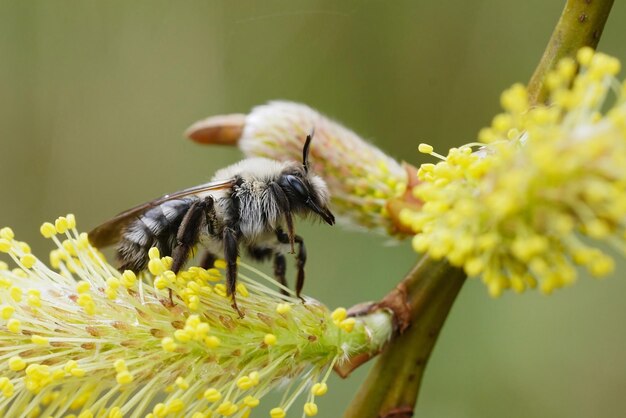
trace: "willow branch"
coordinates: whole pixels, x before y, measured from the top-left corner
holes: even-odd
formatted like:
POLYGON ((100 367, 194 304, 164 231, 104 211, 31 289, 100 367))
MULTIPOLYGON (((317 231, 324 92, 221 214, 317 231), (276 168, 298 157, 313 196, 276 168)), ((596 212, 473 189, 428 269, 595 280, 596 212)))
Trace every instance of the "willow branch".
POLYGON ((436 261, 425 256, 382 303, 399 306, 405 303, 410 313, 410 324, 405 332, 395 338, 384 351, 345 413, 343 418, 403 418, 412 416, 424 370, 438 336, 453 303, 465 280, 465 275, 462 270, 452 267, 444 261, 436 261))
POLYGON ((596 47, 599 41, 614 0, 567 0, 566 4, 538 65, 528 84, 530 103, 540 103, 545 101, 547 97, 547 92, 545 84, 545 80, 548 73, 555 68, 557 62, 564 57, 573 57, 578 49, 585 46, 596 47))

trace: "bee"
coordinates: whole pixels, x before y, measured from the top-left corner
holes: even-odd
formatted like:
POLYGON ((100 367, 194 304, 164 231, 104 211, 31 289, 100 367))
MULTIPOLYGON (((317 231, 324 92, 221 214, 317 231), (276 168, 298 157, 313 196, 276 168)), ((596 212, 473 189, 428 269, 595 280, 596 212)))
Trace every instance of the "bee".
POLYGON ((286 286, 286 249, 296 256, 297 274, 295 291, 300 296, 305 277, 304 268, 307 256, 303 238, 295 234, 293 216, 315 215, 331 226, 336 221, 328 207, 330 198, 326 183, 309 169, 308 156, 313 134, 306 137, 302 153, 302 163, 294 161, 280 162, 263 158, 249 158, 218 171, 210 182, 161 197, 123 212, 91 231, 88 235, 93 246, 101 248, 117 244, 117 256, 121 263, 120 270, 143 271, 147 266, 150 247, 157 247, 162 256, 171 256, 173 260, 171 270, 176 273, 181 269, 190 256, 194 247, 199 244, 207 250, 201 261, 202 267, 210 267, 220 254, 225 261, 227 293, 232 299, 232 307, 243 317, 243 312, 238 308, 236 300, 237 260, 242 246, 253 260, 264 261, 273 257, 275 277, 279 283, 286 286))

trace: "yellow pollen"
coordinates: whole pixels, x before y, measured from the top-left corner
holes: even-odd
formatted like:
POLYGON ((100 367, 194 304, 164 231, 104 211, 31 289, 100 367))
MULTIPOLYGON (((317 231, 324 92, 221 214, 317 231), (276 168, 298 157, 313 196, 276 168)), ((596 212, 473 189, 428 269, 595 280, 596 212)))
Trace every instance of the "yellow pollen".
POLYGON ((91 315, 95 314, 95 304, 91 295, 87 293, 79 293, 77 301, 78 305, 80 306, 84 309, 87 314, 91 315))
POLYGON ((133 380, 133 376, 127 371, 121 371, 123 372, 119 372, 116 376, 116 381, 121 385, 125 385, 131 383, 133 380))
POLYGON ((222 397, 221 393, 216 389, 214 388, 210 388, 204 391, 203 397, 209 402, 213 403, 219 401, 222 397))
POLYGON ((109 412, 107 416, 107 418, 123 418, 123 414, 121 408, 119 407, 113 407, 109 412))
POLYGON ((45 337, 38 335, 35 334, 31 336, 31 340, 34 344, 42 346, 48 346, 49 344, 49 339, 45 337))
POLYGON ((221 414, 225 416, 230 416, 235 414, 238 410, 239 409, 237 405, 229 401, 226 401, 221 404, 220 404, 216 410, 216 412, 221 414))
POLYGON ((316 416, 318 413, 318 408, 316 404, 311 402, 307 402, 304 406, 304 412, 306 416, 316 416))
POLYGON ((244 377, 239 378, 236 383, 238 388, 242 390, 247 390, 253 387, 254 385, 253 381, 247 376, 242 376, 244 377))
POLYGON ((347 318, 347 310, 344 308, 340 307, 338 308, 337 308, 332 312, 331 316, 334 321, 341 321, 347 318))
POLYGON ((127 371, 127 367, 124 360, 123 359, 119 359, 114 362, 114 367, 117 372, 127 371))
POLYGON ((169 352, 173 352, 177 349, 177 345, 171 337, 165 337, 161 340, 161 344, 164 351, 169 352))
POLYGON ((0 238, 0 252, 7 253, 11 250, 11 242, 3 238, 0 238))
POLYGON ((355 318, 349 318, 342 320, 339 325, 339 327, 343 330, 348 333, 352 332, 356 323, 356 322, 355 318))
POLYGON ((22 298, 22 289, 16 286, 12 286, 9 291, 9 293, 12 299, 16 302, 21 302, 22 298))
POLYGON ((117 293, 116 289, 109 287, 108 286, 105 290, 105 293, 108 299, 111 300, 115 300, 117 297, 117 293))
POLYGON ((227 295, 226 288, 224 284, 220 283, 218 284, 216 284, 213 289, 214 289, 215 293, 219 295, 219 296, 226 297, 227 295))
POLYGON ((137 280, 137 278, 134 272, 130 270, 125 270, 122 274, 121 281, 122 285, 127 288, 131 288, 136 284, 137 280))
POLYGON ((260 404, 260 400, 259 399, 249 395, 250 396, 246 396, 243 400, 244 405, 245 405, 250 408, 253 408, 259 405, 260 404))
POLYGON ((194 327, 200 324, 201 322, 200 318, 199 316, 194 314, 189 316, 186 321, 186 326, 194 327))
POLYGON ((595 277, 600 277, 605 276, 613 272, 615 267, 614 260, 610 257, 603 254, 595 258, 592 262, 590 266, 588 267, 591 274, 595 277))
POLYGON ((189 387, 189 383, 182 377, 178 377, 175 382, 176 385, 182 390, 187 390, 189 387))
POLYGON ((78 367, 74 368, 73 368, 70 373, 75 377, 83 377, 86 375, 86 371, 85 370, 78 367))
POLYGON ((118 289, 121 285, 122 284, 118 278, 116 277, 109 277, 107 280, 107 285, 112 289, 118 289))
POLYGON ((14 392, 14 386, 7 377, 0 377, 0 390, 2 390, 3 396, 7 398, 9 398, 13 396, 14 392))
POLYGON ((222 270, 226 269, 227 265, 224 259, 219 259, 215 261, 214 266, 216 268, 222 270))
POLYGON ((160 252, 158 248, 156 247, 151 247, 148 252, 149 259, 160 259, 160 252))
POLYGON ((28 278, 28 274, 23 269, 19 268, 16 268, 12 270, 12 272, 13 274, 21 278, 28 278))
POLYGON ((26 363, 21 357, 17 356, 13 356, 8 360, 9 368, 14 371, 18 371, 22 370, 26 367, 26 363))
POLYGON ((432 146, 428 144, 422 143, 420 143, 418 147, 419 152, 422 153, 427 154, 431 154, 433 151, 434 150, 432 146))
POLYGON ((11 318, 15 311, 14 307, 10 305, 3 305, 0 309, 0 314, 2 318, 3 319, 7 320, 11 318))
POLYGON ((59 395, 59 391, 52 391, 43 396, 41 403, 43 406, 47 406, 52 402, 57 399, 59 395))
POLYGON ((8 330, 12 333, 16 334, 20 332, 21 328, 21 322, 14 318, 12 318, 8 320, 7 325, 8 330))
POLYGON ((31 253, 31 247, 25 242, 21 242, 17 241, 18 245, 22 251, 23 252, 27 254, 31 253))
POLYGON ((238 283, 236 287, 238 296, 244 297, 248 297, 249 296, 249 292, 246 287, 245 284, 241 283, 238 283))
MULTIPOLYGON (((151 258, 148 263, 148 268, 151 274, 155 275, 155 276, 163 274, 166 270, 166 269, 161 259, 157 258, 151 258)), ((154 246, 151 250, 156 248, 154 246)))
POLYGON ((170 400, 167 405, 170 412, 172 413, 176 413, 181 411, 184 409, 185 405, 184 401, 181 399, 176 399, 178 398, 170 400))
POLYGON ((50 238, 55 235, 56 235, 56 230, 55 226, 51 223, 50 222, 46 222, 41 225, 40 230, 41 235, 46 238, 50 238))
POLYGON ((168 288, 169 284, 170 284, 164 277, 160 276, 154 280, 154 285, 156 289, 161 290, 168 288))
POLYGON ((6 240, 10 241, 14 239, 15 235, 12 229, 8 227, 4 227, 0 229, 0 238, 6 239, 6 240))
POLYGON ((74 360, 68 360, 64 366, 64 371, 67 373, 71 373, 72 370, 78 366, 77 362, 74 360))
POLYGON ((316 383, 312 386, 311 391, 311 393, 316 396, 322 396, 326 394, 328 390, 328 387, 326 383, 316 383))
POLYGON ((218 269, 216 268, 212 268, 207 270, 204 274, 201 274, 201 278, 208 281, 214 282, 218 281, 222 279, 222 275, 218 269))
POLYGON ((207 347, 210 348, 214 349, 220 346, 221 342, 221 340, 216 336, 208 336, 204 338, 204 342, 207 347))
POLYGON ((169 412, 169 408, 163 403, 157 403, 153 408, 153 413, 155 417, 161 418, 166 416, 169 412))
POLYGON ((69 229, 73 229, 76 228, 76 220, 75 215, 70 213, 66 215, 66 219, 68 226, 69 229))
POLYGON ((58 234, 65 234, 69 228, 69 224, 66 218, 64 217, 60 217, 55 220, 55 227, 58 234))
POLYGON ((191 333, 186 330, 181 329, 174 331, 174 336, 177 341, 183 342, 187 342, 191 341, 192 338, 191 333))
POLYGON ((268 346, 272 346, 276 344, 277 342, 277 337, 273 334, 269 333, 264 336, 264 343, 268 346))
MULTIPOLYGON (((39 417, 41 412, 41 409, 38 405, 30 410, 26 416, 28 418, 37 418, 39 417)), ((84 417, 80 416, 79 418, 93 418, 91 417, 84 417)))
POLYGON ((592 48, 588 47, 583 47, 578 52, 577 51, 576 58, 580 65, 584 66, 588 66, 590 65, 595 52, 592 48))
POLYGON ((285 418, 286 414, 286 412, 283 408, 277 407, 275 408, 273 408, 270 412, 270 417, 273 418, 285 418))
POLYGON ((23 266, 28 269, 32 268, 35 264, 37 260, 36 257, 31 254, 26 254, 20 258, 20 261, 23 266))
POLYGON ((78 293, 80 294, 88 292, 90 289, 90 283, 86 281, 82 281, 78 283, 76 287, 78 293))
POLYGON ((286 314, 290 312, 291 310, 291 305, 287 303, 278 303, 276 307, 276 312, 280 314, 286 314))

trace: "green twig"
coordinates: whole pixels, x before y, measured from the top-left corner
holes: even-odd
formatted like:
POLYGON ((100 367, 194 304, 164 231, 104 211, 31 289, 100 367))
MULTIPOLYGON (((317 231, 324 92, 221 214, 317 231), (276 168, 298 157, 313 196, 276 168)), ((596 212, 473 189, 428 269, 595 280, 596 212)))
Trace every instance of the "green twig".
POLYGON ((343 418, 403 418, 412 416, 425 367, 443 324, 460 289, 465 280, 464 272, 442 261, 434 261, 425 256, 390 295, 395 298, 402 298, 397 305, 406 304, 410 311, 410 325, 406 332, 394 339, 384 351, 345 413, 343 418))
POLYGON ((558 61, 565 57, 573 57, 580 48, 584 46, 596 47, 613 4, 614 0, 568 0, 540 61, 528 84, 529 98, 531 103, 535 104, 544 102, 547 98, 547 92, 545 84, 545 79, 547 75, 555 66, 558 61))

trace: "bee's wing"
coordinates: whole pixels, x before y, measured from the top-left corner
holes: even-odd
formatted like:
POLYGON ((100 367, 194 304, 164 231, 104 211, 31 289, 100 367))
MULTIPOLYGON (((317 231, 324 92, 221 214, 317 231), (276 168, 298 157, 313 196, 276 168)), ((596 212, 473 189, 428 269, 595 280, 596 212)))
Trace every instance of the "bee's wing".
POLYGON ((165 195, 152 201, 134 207, 123 212, 106 222, 98 226, 88 233, 89 241, 96 247, 101 248, 109 246, 119 241, 123 231, 130 222, 136 219, 142 214, 148 210, 164 203, 164 202, 194 195, 199 196, 207 195, 214 191, 226 189, 231 187, 235 184, 235 180, 230 179, 228 180, 218 181, 207 183, 170 194, 165 195))

